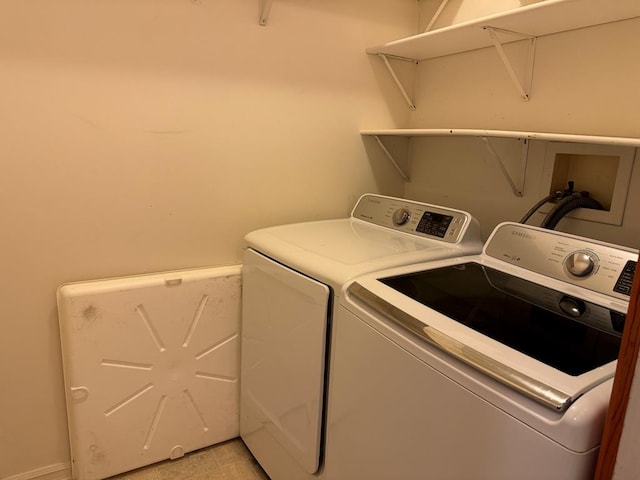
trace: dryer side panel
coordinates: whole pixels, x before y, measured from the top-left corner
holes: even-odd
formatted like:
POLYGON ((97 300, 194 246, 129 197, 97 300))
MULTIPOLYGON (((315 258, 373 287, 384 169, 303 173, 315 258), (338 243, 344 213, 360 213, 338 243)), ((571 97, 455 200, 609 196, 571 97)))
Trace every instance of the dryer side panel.
POLYGON ((243 296, 241 378, 241 408, 240 433, 247 446, 269 474, 273 476, 278 466, 270 463, 274 461, 273 450, 283 450, 294 459, 304 471, 310 474, 319 470, 326 341, 330 291, 327 286, 275 262, 248 248, 245 255, 243 271, 243 296))

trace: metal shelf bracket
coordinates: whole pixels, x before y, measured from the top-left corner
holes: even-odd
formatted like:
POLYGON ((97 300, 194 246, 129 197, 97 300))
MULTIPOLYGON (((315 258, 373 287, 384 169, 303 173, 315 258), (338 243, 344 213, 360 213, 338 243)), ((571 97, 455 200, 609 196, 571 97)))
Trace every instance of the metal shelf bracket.
POLYGON ((446 6, 449 0, 442 0, 438 8, 430 20, 424 31, 425 33, 431 30, 433 26, 439 17, 446 6))
POLYGON ((514 194, 519 197, 523 196, 524 185, 527 161, 528 157, 528 151, 529 143, 528 139, 520 139, 521 144, 520 167, 520 176, 515 181, 507 169, 504 162, 491 143, 488 137, 479 137, 483 142, 489 154, 496 162, 501 172, 509 184, 514 194))
MULTIPOLYGON (((523 196, 530 141, 528 137, 514 137, 502 136, 496 138, 480 134, 474 130, 472 136, 481 140, 488 154, 498 167, 516 197, 523 196), (503 158, 514 158, 509 169, 503 158), (498 150, 492 141, 500 140, 502 144, 498 150), (519 151, 519 163, 518 160, 518 149, 519 151)), ((412 140, 415 135, 409 133, 369 132, 365 135, 373 138, 384 155, 405 182, 411 182, 412 140)), ((447 131, 440 131, 434 136, 444 137, 454 133, 454 130, 447 131)))
MULTIPOLYGON (((408 105, 411 110, 415 110, 416 107, 413 101, 408 94, 406 90, 400 81, 389 61, 386 54, 379 53, 377 57, 381 58, 395 83, 398 88, 403 96, 408 105)), ((415 60, 401 59, 401 60, 413 62, 417 64, 415 60)))
POLYGON ((272 0, 258 0, 259 20, 259 26, 266 26, 270 12, 272 0))
MULTIPOLYGON (((379 135, 373 135, 373 137, 384 154, 405 182, 410 182, 409 168, 402 168, 399 163, 394 156, 386 146, 379 135)), ((407 143, 406 148, 406 157, 403 163, 408 164, 410 160, 409 145, 410 137, 402 137, 405 138, 407 143)))
POLYGON ((511 80, 518 91, 523 101, 528 101, 530 97, 532 79, 535 51, 536 37, 520 33, 488 26, 481 27, 487 31, 495 47, 498 54, 504 65, 511 80), (501 33, 518 36, 528 41, 528 50, 526 67, 524 83, 521 83, 512 65, 503 48, 503 44, 498 37, 496 33, 501 33))

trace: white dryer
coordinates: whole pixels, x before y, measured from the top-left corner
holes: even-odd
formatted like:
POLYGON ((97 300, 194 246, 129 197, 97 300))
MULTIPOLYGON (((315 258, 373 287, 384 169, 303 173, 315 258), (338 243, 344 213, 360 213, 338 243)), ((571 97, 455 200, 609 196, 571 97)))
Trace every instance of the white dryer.
POLYGON ((366 194, 359 199, 349 218, 278 226, 255 231, 246 236, 247 246, 243 269, 243 294, 240 429, 242 439, 272 480, 315 478, 322 475, 325 437, 325 402, 334 305, 338 304, 337 296, 346 282, 359 275, 381 269, 424 261, 462 256, 480 252, 482 247, 479 225, 470 214, 458 210, 380 195, 366 194))
POLYGON ((609 399, 638 251, 523 224, 505 223, 495 228, 480 255, 401 267, 362 276, 347 285, 336 315, 328 405, 327 478, 350 480, 440 479, 471 480, 584 480, 592 478, 609 399))

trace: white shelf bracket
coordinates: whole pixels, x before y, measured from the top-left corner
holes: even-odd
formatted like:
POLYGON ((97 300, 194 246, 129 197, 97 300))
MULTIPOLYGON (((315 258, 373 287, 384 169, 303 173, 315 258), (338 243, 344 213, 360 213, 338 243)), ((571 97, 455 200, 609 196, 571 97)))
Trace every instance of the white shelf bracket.
POLYGON ((417 109, 414 103, 407 93, 405 89, 400 81, 397 76, 387 57, 387 55, 379 53, 378 55, 383 61, 386 67, 411 110, 417 109))
POLYGON ((270 12, 272 0, 258 0, 259 18, 259 22, 258 22, 260 26, 266 26, 270 12))
POLYGON ((481 27, 487 31, 495 47, 497 52, 505 67, 509 76, 519 93, 523 101, 528 101, 530 97, 533 69, 535 53, 536 37, 516 32, 496 28, 488 26, 481 27), (528 41, 529 45, 524 84, 520 82, 511 63, 504 50, 502 42, 499 39, 496 32, 519 36, 528 41))
POLYGON ((520 177, 516 182, 512 177, 499 154, 496 151, 492 145, 488 137, 479 137, 483 142, 489 154, 496 162, 503 175, 509 184, 514 194, 519 197, 523 196, 526 167, 528 156, 528 147, 529 143, 527 139, 521 139, 522 145, 521 149, 520 168, 521 173, 520 177))
POLYGON ((409 173, 404 170, 400 165, 393 155, 384 144, 381 139, 379 135, 373 135, 373 137, 384 154, 394 167, 406 183, 410 181, 410 177, 409 173))
POLYGON ((437 20, 446 6, 449 0, 442 0, 438 8, 430 20, 424 31, 424 33, 430 31, 437 20))

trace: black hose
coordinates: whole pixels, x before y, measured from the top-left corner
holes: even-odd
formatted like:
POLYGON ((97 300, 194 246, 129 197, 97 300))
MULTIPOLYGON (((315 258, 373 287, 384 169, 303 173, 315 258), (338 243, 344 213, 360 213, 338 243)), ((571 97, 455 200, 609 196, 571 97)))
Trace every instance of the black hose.
POLYGON ((519 223, 525 224, 528 219, 543 205, 548 202, 558 197, 558 193, 553 193, 542 199, 531 208, 522 218, 519 223))
POLYGON ((577 208, 588 208, 602 210, 603 208, 599 202, 588 196, 588 192, 577 192, 560 200, 546 216, 541 225, 542 228, 553 229, 564 216, 571 211, 577 208))

